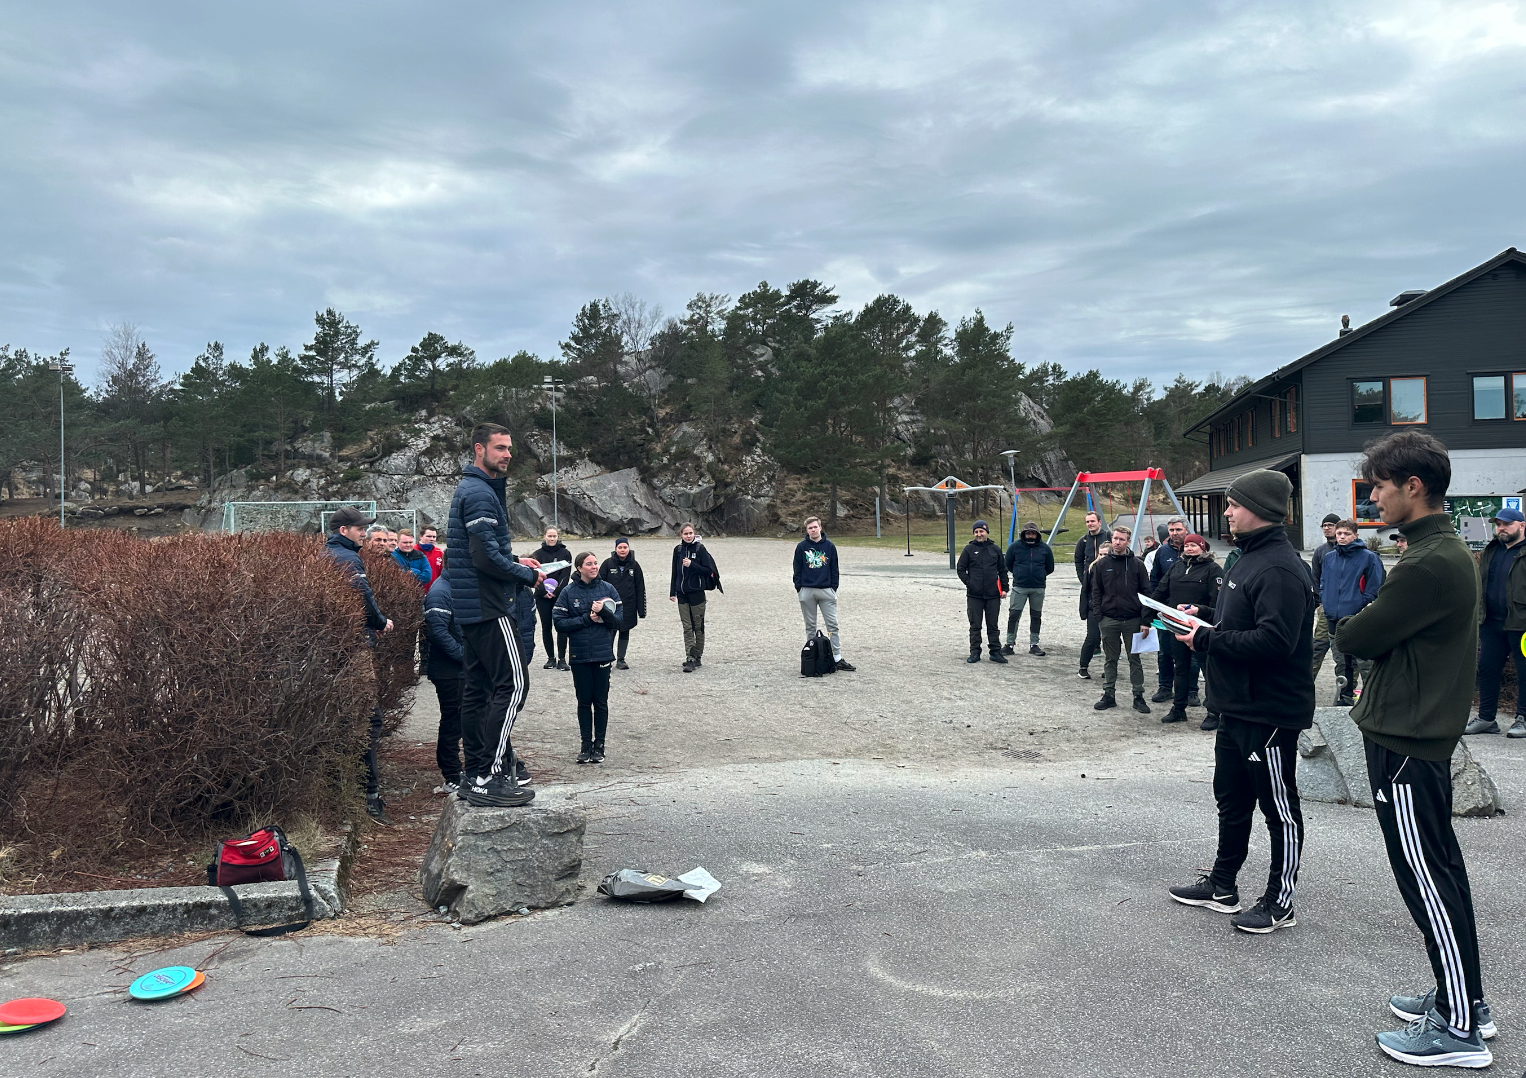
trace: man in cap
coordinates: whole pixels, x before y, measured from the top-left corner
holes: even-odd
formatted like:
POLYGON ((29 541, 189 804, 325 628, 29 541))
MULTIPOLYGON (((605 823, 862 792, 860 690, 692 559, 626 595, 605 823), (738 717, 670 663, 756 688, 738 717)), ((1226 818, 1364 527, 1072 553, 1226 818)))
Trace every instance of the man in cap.
POLYGON ((998 622, 1002 595, 1006 587, 1007 573, 1001 550, 989 537, 988 523, 984 519, 975 521, 972 527, 973 537, 959 557, 956 567, 957 574, 966 586, 970 652, 967 663, 978 663, 981 658, 981 622, 985 622, 990 661, 1004 665, 1007 661, 1002 653, 998 622))
POLYGON ((1337 514, 1327 513, 1320 524, 1324 540, 1312 553, 1311 563, 1313 588, 1316 599, 1316 613, 1313 642, 1312 671, 1316 678, 1330 649, 1329 630, 1326 613, 1318 601, 1321 585, 1322 564, 1325 556, 1337 548, 1336 527, 1342 518, 1337 514))
POLYGON ((1389 540, 1395 544, 1399 556, 1402 556, 1406 551, 1408 547, 1408 541, 1402 532, 1393 532, 1388 535, 1389 540))
POLYGON ((1507 734, 1511 737, 1526 737, 1526 702, 1520 695, 1526 692, 1526 659, 1521 650, 1521 638, 1526 626, 1526 569, 1520 556, 1526 552, 1526 515, 1514 508, 1504 508, 1491 520, 1497 532, 1477 558, 1479 585, 1483 600, 1480 611, 1479 640, 1476 680, 1479 701, 1478 716, 1467 724, 1464 734, 1498 734, 1497 711, 1503 666, 1508 656, 1514 662, 1517 685, 1516 717, 1507 734))
POLYGON ((1044 542, 1037 521, 1024 522, 1017 540, 1006 551, 1005 564, 1011 584, 1004 654, 1014 654, 1017 629, 1025 604, 1029 610, 1029 654, 1042 657, 1046 654, 1039 646, 1043 604, 1048 576, 1054 572, 1055 564, 1052 549, 1044 542))
MULTIPOLYGON (((360 595, 365 615, 366 638, 374 645, 374 633, 390 631, 394 623, 380 612, 360 555, 360 543, 375 520, 353 507, 345 506, 331 515, 329 523, 332 532, 325 542, 325 554, 337 563, 344 576, 360 595)), ((367 813, 383 823, 388 823, 379 783, 378 749, 382 725, 382 715, 378 704, 373 710, 369 722, 369 745, 364 757, 367 775, 367 813)))
POLYGON ((1235 928, 1260 935, 1296 924, 1293 903, 1304 833, 1295 773, 1299 732, 1311 726, 1315 703, 1311 658, 1314 598, 1309 570, 1290 543, 1283 522, 1288 512, 1293 483, 1281 472, 1257 468, 1234 481, 1227 492, 1225 516, 1241 555, 1226 573, 1213 608, 1189 606, 1186 611, 1212 623, 1176 638, 1203 657, 1209 711, 1221 716, 1215 743, 1214 791, 1218 810, 1218 849, 1214 867, 1195 883, 1169 888, 1174 900, 1232 915, 1235 928), (1251 910, 1242 910, 1236 880, 1247 856, 1253 817, 1258 802, 1270 834, 1271 862, 1266 889, 1251 910))

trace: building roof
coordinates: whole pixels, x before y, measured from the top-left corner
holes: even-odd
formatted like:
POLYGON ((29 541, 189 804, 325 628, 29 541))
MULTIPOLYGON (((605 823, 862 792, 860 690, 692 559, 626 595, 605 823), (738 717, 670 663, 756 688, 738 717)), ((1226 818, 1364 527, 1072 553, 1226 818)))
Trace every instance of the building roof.
POLYGON ((1240 464, 1209 472, 1174 490, 1177 495, 1207 494, 1223 493, 1236 480, 1250 471, 1258 469, 1279 470, 1297 459, 1299 454, 1295 452, 1246 463, 1240 464))
POLYGON ((1211 425, 1245 407, 1246 400, 1253 398, 1275 383, 1365 336, 1391 324, 1479 277, 1510 261, 1526 262, 1526 255, 1512 247, 1485 262, 1401 305, 1383 315, 1320 347, 1244 388, 1225 404, 1184 431, 1184 436, 1211 425))

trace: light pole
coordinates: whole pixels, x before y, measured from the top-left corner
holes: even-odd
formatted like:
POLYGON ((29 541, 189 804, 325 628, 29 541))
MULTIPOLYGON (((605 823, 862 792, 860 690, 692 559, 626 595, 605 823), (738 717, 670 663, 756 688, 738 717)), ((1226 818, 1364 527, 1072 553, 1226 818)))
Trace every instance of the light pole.
POLYGON ((557 393, 566 387, 564 382, 547 375, 543 379, 542 384, 544 389, 550 393, 553 416, 553 441, 552 445, 553 463, 553 524, 559 529, 558 471, 557 458, 557 393))
POLYGON ((66 478, 64 418, 64 378, 73 372, 74 366, 60 358, 49 362, 48 367, 59 374, 60 404, 60 458, 59 467, 60 525, 61 529, 65 527, 65 500, 66 478))
POLYGON ((1000 454, 1008 459, 1011 480, 1012 500, 1012 517, 1009 523, 1008 545, 1015 541, 1016 536, 1015 529, 1015 521, 1017 513, 1017 497, 1015 481, 1015 457, 1021 452, 1017 450, 1006 450, 1000 454))

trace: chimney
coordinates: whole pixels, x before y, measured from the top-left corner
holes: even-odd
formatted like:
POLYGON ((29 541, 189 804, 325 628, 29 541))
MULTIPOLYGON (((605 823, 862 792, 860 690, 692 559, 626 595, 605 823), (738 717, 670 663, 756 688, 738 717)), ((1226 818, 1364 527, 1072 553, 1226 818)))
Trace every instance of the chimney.
POLYGON ((1416 290, 1406 290, 1391 300, 1389 305, 1392 307, 1400 307, 1427 294, 1427 290, 1420 289, 1416 290))
POLYGON ((1344 336, 1352 332, 1350 324, 1350 317, 1348 313, 1341 316, 1341 327, 1339 331, 1339 336, 1344 336))

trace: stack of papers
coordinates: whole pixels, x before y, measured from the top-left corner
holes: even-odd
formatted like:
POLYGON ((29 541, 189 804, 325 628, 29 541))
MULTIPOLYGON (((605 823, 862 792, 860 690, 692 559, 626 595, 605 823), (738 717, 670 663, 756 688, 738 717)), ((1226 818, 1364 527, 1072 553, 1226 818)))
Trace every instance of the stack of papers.
POLYGON ((1186 634, 1202 627, 1211 627, 1208 622, 1179 610, 1158 602, 1147 596, 1141 595, 1140 600, 1147 607, 1157 612, 1161 621, 1180 634, 1186 634))

